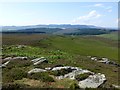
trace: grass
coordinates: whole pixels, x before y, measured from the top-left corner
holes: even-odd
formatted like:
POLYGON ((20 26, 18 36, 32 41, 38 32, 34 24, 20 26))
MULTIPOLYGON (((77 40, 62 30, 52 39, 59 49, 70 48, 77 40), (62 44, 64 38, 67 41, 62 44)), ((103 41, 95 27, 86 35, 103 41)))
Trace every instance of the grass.
POLYGON ((82 74, 75 76, 76 80, 80 81, 85 79, 89 77, 90 73, 86 73, 82 74))
POLYGON ((62 80, 57 80, 56 78, 55 82, 52 82, 46 83, 42 81, 38 80, 31 79, 25 78, 24 78, 20 80, 16 80, 14 83, 18 84, 22 84, 29 85, 29 87, 34 88, 70 88, 70 85, 73 83, 78 83, 76 81, 68 79, 67 78, 62 80), (69 83, 68 84, 68 82, 69 82, 69 83))
POLYGON ((33 73, 29 75, 28 74, 28 78, 38 80, 40 80, 44 82, 54 82, 54 79, 50 76, 49 75, 49 74, 45 72, 46 73, 42 72, 43 73, 40 72, 38 73, 33 73))

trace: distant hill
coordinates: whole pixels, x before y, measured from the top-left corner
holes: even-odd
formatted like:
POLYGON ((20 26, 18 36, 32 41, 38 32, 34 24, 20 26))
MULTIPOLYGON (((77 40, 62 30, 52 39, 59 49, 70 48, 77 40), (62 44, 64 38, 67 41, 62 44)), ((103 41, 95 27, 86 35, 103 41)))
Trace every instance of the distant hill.
POLYGON ((50 24, 48 25, 36 25, 22 26, 3 26, 2 29, 3 31, 6 30, 4 31, 9 30, 17 30, 22 29, 35 28, 63 28, 61 29, 65 28, 63 29, 72 28, 96 28, 96 26, 90 25, 78 25, 64 24, 59 24, 61 25, 55 24, 50 24))
POLYGON ((100 27, 98 27, 91 25, 79 25, 63 24, 59 25, 55 24, 51 24, 49 25, 39 25, 23 26, 3 26, 2 29, 2 33, 39 33, 50 34, 65 35, 94 35, 105 34, 113 31, 117 31, 113 29, 108 29, 100 27))

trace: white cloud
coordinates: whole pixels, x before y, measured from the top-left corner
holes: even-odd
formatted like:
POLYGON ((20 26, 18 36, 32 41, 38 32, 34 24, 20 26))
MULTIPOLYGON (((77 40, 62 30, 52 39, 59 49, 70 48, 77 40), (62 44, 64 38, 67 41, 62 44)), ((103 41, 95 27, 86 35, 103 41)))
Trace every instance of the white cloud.
POLYGON ((104 4, 98 3, 97 4, 85 6, 86 7, 90 7, 88 8, 93 7, 98 8, 102 8, 108 12, 112 12, 112 6, 105 6, 104 4))
POLYGON ((109 6, 105 8, 108 12, 112 12, 112 8, 113 7, 109 6))
POLYGON ((112 6, 105 6, 102 4, 99 3, 97 4, 92 5, 95 7, 99 7, 105 9, 109 12, 112 12, 112 6))
POLYGON ((102 4, 96 4, 93 6, 98 7, 104 7, 104 5, 102 4))
POLYGON ((107 9, 112 9, 112 6, 108 6, 108 7, 105 8, 107 9))
POLYGON ((98 3, 96 4, 83 6, 81 7, 104 7, 104 5, 100 3, 98 3))
POLYGON ((103 15, 99 14, 96 10, 94 10, 90 12, 89 11, 88 15, 81 16, 76 19, 73 20, 73 23, 76 24, 93 24, 93 23, 97 21, 95 20, 102 16, 103 15))

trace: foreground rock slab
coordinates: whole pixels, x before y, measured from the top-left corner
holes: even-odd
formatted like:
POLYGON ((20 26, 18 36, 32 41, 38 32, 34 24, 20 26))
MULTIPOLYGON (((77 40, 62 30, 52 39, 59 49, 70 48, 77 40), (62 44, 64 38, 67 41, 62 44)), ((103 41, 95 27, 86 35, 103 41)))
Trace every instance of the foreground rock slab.
POLYGON ((103 74, 97 73, 99 74, 91 75, 86 79, 78 82, 80 83, 78 84, 80 88, 97 88, 106 81, 105 75, 103 74))

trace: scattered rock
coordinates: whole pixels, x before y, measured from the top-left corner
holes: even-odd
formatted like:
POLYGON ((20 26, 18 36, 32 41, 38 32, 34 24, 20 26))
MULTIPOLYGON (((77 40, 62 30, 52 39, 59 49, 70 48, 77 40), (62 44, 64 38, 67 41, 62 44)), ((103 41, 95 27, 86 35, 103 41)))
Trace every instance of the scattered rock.
POLYGON ((6 60, 12 60, 12 57, 8 57, 2 60, 8 61, 6 60))
POLYGON ((34 62, 38 62, 37 61, 45 59, 45 57, 40 57, 42 58, 37 58, 30 61, 34 62))
POLYGON ((40 61, 34 63, 34 65, 37 65, 44 62, 48 63, 48 62, 45 58, 44 60, 40 60, 40 61))
POLYGON ((10 57, 5 58, 3 59, 4 61, 11 60, 27 60, 29 58, 25 57, 12 57, 14 58, 10 57))
POLYGON ((112 84, 112 87, 120 89, 120 86, 112 84))
POLYGON ((37 68, 30 70, 28 73, 28 74, 40 72, 46 72, 46 70, 38 68, 37 68))
POLYGON ((53 71, 64 69, 68 69, 77 70, 80 68, 76 67, 67 66, 63 66, 61 67, 56 67, 52 68, 52 72, 53 71))
POLYGON ((47 68, 44 69, 46 70, 51 70, 51 68, 49 67, 47 68))
POLYGON ((33 65, 37 65, 43 62, 44 62, 48 63, 47 59, 43 57, 39 58, 38 58, 31 60, 33 63, 33 65))
POLYGON ((99 58, 99 59, 96 57, 89 57, 92 61, 96 61, 101 63, 114 65, 115 66, 120 67, 120 65, 116 63, 113 61, 111 61, 107 58, 99 58))
POLYGON ((10 61, 10 60, 4 63, 5 64, 0 65, 0 67, 6 67, 10 61))
POLYGON ((21 48, 25 48, 27 46, 23 45, 19 45, 15 48, 19 48, 17 49, 21 48))
POLYGON ((97 61, 97 57, 91 57, 91 60, 97 61))
POLYGON ((11 59, 16 60, 27 60, 29 58, 25 57, 14 57, 11 59))

